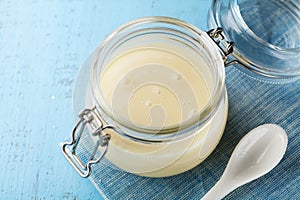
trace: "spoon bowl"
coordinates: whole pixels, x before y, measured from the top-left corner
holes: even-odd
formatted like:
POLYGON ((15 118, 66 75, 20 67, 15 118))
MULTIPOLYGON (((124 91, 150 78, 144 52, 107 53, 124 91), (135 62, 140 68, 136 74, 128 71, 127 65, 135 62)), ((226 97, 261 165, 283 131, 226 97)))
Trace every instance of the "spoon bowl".
POLYGON ((274 124, 266 124, 258 127, 254 129, 244 136, 238 144, 234 150, 225 170, 221 178, 216 184, 201 200, 216 199, 220 199, 222 198, 235 189, 264 175, 270 171, 279 163, 283 156, 286 150, 288 139, 286 132, 279 126, 274 124))

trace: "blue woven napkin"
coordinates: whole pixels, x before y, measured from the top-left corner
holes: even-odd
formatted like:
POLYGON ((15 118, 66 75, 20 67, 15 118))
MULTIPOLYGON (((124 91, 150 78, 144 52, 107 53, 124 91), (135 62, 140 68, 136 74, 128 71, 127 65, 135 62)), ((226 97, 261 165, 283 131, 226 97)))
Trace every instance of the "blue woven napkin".
MULTIPOLYGON (((124 172, 110 166, 106 161, 102 161, 92 167, 93 172, 90 177, 91 181, 105 199, 199 199, 214 185, 221 176, 224 170, 233 150, 242 137, 253 128, 262 124, 269 123, 274 123, 279 125, 285 129, 288 135, 289 141, 287 151, 280 164, 273 169, 270 173, 252 182, 237 189, 224 199, 300 199, 300 87, 300 80, 288 83, 270 82, 259 80, 251 77, 238 69, 238 67, 233 66, 226 68, 226 82, 229 99, 229 113, 228 120, 224 134, 220 142, 212 154, 203 162, 196 167, 182 174, 165 178, 147 178, 124 172)), ((87 140, 83 140, 84 144, 80 151, 81 159, 87 159, 89 155, 89 151, 83 147, 91 145, 87 143, 92 141, 87 140)))

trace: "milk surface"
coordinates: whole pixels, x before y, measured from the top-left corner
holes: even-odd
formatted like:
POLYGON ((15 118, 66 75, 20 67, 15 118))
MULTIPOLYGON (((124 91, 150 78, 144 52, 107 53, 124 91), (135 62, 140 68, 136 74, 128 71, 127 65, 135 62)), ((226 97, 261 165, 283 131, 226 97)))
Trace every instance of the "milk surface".
POLYGON ((204 79, 199 71, 199 67, 186 58, 190 56, 185 56, 186 52, 181 54, 172 50, 165 45, 157 43, 150 46, 137 48, 126 52, 119 56, 111 62, 109 64, 102 75, 100 84, 103 96, 109 104, 113 112, 115 118, 143 127, 148 127, 163 128, 174 125, 177 125, 189 119, 200 112, 208 102, 210 97, 210 92, 204 79))

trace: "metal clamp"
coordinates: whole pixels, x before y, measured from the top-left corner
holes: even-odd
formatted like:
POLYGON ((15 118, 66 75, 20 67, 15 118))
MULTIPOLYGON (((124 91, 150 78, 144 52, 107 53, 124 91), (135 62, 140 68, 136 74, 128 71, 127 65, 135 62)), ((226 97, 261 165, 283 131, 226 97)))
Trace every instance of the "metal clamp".
POLYGON ((227 67, 234 64, 237 64, 243 67, 248 68, 247 64, 246 64, 242 62, 238 59, 233 59, 229 61, 227 60, 228 56, 232 54, 234 50, 234 42, 228 41, 225 38, 222 28, 218 27, 218 28, 207 31, 207 33, 211 39, 215 42, 219 49, 222 55, 223 60, 225 65, 225 67, 227 67))
POLYGON ((217 45, 219 48, 223 58, 224 62, 226 61, 228 56, 233 52, 234 42, 229 41, 225 40, 225 35, 224 37, 222 28, 218 27, 218 28, 207 31, 207 33, 210 37, 217 45))
POLYGON ((109 134, 104 132, 108 129, 114 130, 114 127, 110 125, 105 125, 105 127, 96 112, 95 107, 92 109, 86 109, 80 112, 78 116, 80 118, 72 130, 71 141, 63 143, 62 147, 62 151, 65 157, 79 174, 80 176, 84 177, 88 177, 91 173, 91 165, 98 163, 105 155, 107 151, 110 138, 109 134), (91 136, 99 137, 97 141, 89 159, 86 163, 82 162, 80 158, 76 154, 76 149, 81 138, 85 128, 88 124, 92 131, 91 136), (99 146, 104 147, 104 149, 96 159, 95 156, 99 146))

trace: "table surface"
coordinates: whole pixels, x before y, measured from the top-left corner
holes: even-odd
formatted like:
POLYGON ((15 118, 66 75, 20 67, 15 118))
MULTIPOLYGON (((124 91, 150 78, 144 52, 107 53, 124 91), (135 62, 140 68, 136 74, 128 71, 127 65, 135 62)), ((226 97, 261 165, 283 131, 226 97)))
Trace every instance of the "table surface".
POLYGON ((95 47, 100 44, 107 34, 120 25, 135 18, 154 15, 161 15, 179 18, 206 30, 206 18, 211 1, 207 0, 175 0, 171 1, 165 0, 135 0, 117 1, 103 0, 99 1, 59 0, 48 1, 38 0, 15 1, 11 0, 0 0, 0 78, 1 82, 0 87, 0 125, 2 129, 0 147, 0 199, 102 199, 88 179, 81 178, 66 161, 61 152, 59 143, 68 137, 73 126, 72 95, 77 74, 82 62, 95 47))

